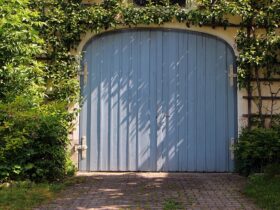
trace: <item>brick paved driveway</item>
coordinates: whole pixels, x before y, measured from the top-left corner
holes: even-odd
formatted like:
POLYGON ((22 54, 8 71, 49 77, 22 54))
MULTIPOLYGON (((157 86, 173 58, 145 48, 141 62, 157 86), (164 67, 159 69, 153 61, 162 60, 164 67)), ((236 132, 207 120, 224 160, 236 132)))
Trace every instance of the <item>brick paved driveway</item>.
POLYGON ((52 203, 39 209, 63 209, 67 210, 74 209, 78 210, 93 209, 185 209, 257 209, 252 203, 242 195, 241 191, 246 179, 237 175, 229 174, 208 174, 202 173, 198 174, 192 173, 88 173, 77 175, 86 180, 77 184, 63 192, 61 196, 52 203))

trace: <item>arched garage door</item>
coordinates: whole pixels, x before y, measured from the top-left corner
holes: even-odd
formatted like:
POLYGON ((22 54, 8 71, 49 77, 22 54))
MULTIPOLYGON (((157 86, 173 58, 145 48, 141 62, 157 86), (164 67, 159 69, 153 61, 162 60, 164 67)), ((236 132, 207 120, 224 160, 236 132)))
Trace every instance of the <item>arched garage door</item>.
POLYGON ((89 72, 81 77, 81 85, 84 102, 80 116, 80 137, 86 139, 88 148, 86 160, 80 157, 79 166, 80 170, 99 171, 205 171, 218 172, 231 171, 233 167, 230 149, 230 140, 236 136, 236 110, 235 83, 230 83, 229 70, 234 64, 234 57, 232 49, 224 42, 217 38, 202 33, 173 30, 160 30, 136 29, 104 34, 94 38, 85 48, 84 69, 89 72))

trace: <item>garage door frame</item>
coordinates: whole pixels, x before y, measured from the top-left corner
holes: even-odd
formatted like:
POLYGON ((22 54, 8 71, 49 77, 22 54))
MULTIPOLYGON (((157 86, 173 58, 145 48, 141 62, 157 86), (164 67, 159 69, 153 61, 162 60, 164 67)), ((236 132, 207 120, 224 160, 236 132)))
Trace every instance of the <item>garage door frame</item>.
MULTIPOLYGON (((209 37, 214 38, 225 44, 230 50, 233 56, 235 55, 234 51, 230 45, 224 40, 216 36, 201 32, 185 30, 181 29, 161 28, 135 28, 131 29, 120 29, 102 33, 95 36, 90 39, 83 48, 83 52, 87 47, 88 45, 94 41, 94 40, 106 35, 118 33, 133 32, 148 30, 151 31, 155 30, 156 31, 170 31, 177 32, 175 31, 189 33, 200 34, 206 37, 209 37)), ((234 96, 234 118, 235 134, 234 138, 236 139, 237 135, 237 83, 235 78, 233 89, 234 88, 235 89, 234 96)), ((236 61, 235 56, 234 58, 233 65, 233 70, 235 74, 237 70, 236 65, 236 61)), ((79 163, 82 161, 82 157, 80 152, 79 155, 79 163)), ((85 168, 86 167, 82 167, 80 163, 79 165, 79 169, 85 168)), ((81 142, 82 136, 79 137, 79 138, 81 142)), ((87 141, 89 141, 89 138, 87 138, 87 141)), ((80 118, 80 122, 82 121, 80 118)), ((82 133, 81 131, 80 129, 80 133, 82 133)), ((89 150, 87 153, 89 154, 89 150)), ((229 170, 232 170, 232 166, 231 169, 229 170)))

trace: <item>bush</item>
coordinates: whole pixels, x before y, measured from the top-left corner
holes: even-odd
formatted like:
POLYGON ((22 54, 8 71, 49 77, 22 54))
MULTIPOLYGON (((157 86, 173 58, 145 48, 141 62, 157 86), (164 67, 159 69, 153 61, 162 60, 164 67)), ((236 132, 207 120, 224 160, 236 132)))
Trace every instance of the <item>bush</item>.
POLYGON ((256 128, 251 130, 245 129, 242 132, 239 137, 239 139, 235 147, 236 167, 237 172, 244 175, 248 175, 255 172, 264 172, 265 167, 270 164, 280 163, 280 136, 279 129, 273 128, 266 129, 264 128, 256 128))
POLYGON ((266 176, 260 175, 250 175, 247 183, 244 189, 244 194, 249 197, 253 199, 258 206, 262 209, 271 210, 279 210, 280 202, 280 177, 278 176, 271 178, 267 178, 266 176))
POLYGON ((265 177, 270 178, 272 178, 276 176, 276 175, 280 175, 280 163, 272 163, 274 164, 270 164, 266 166, 264 170, 265 176, 265 177))
POLYGON ((48 59, 48 49, 50 54, 52 50, 57 51, 57 40, 54 47, 47 45, 51 42, 48 36, 42 38, 41 28, 48 28, 43 19, 39 9, 31 8, 31 2, 28 0, 0 0, 0 117, 0 183, 9 180, 20 180, 29 179, 35 181, 52 181, 63 178, 69 171, 73 174, 75 170, 67 154, 68 136, 69 126, 72 121, 72 115, 68 113, 68 108, 72 102, 76 102, 78 90, 77 85, 77 68, 73 66, 74 60, 68 59, 70 56, 56 52, 51 65, 48 59), (38 57, 47 58, 38 60, 38 57))
POLYGON ((54 181, 63 178, 67 173, 67 168, 69 168, 69 161, 67 155, 68 136, 69 122, 72 115, 68 113, 64 104, 58 103, 53 103, 45 105, 33 107, 29 102, 22 98, 17 98, 14 103, 4 104, 0 104, 0 180, 5 181, 10 179, 15 180, 20 180, 29 179, 35 181, 54 181))

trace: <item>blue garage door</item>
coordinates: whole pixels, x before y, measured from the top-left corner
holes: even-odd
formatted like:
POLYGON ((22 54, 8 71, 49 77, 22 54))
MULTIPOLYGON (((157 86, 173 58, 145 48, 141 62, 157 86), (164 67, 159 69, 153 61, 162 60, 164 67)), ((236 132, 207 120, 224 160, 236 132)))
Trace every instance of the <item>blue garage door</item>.
POLYGON ((80 157, 79 170, 98 171, 196 171, 219 172, 232 171, 233 163, 230 150, 230 140, 236 136, 236 84, 230 81, 229 73, 230 68, 234 68, 234 55, 232 50, 226 43, 215 37, 200 33, 175 30, 159 30, 137 29, 104 34, 94 38, 86 47, 83 63, 83 68, 87 69, 88 73, 81 76, 81 86, 83 98, 83 104, 80 116, 80 138, 86 138, 88 148, 86 160, 80 157))

